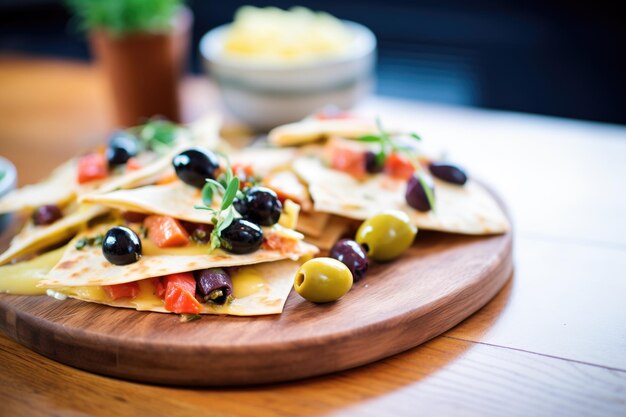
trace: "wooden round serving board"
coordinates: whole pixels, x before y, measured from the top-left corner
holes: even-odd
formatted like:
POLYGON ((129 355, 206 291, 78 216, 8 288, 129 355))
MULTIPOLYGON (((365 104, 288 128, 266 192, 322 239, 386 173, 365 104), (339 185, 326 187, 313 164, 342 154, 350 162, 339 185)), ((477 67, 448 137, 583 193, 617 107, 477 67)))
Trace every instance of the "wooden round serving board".
POLYGON ((337 302, 323 305, 311 304, 292 292, 281 315, 255 317, 205 316, 196 322, 180 323, 178 315, 143 312, 110 307, 73 300, 60 301, 44 296, 35 297, 0 295, 0 329, 18 342, 43 355, 71 366, 102 374, 134 380, 163 384, 216 386, 254 384, 291 380, 334 372, 366 364, 403 351, 429 340, 452 327, 479 309, 497 293, 512 273, 512 235, 471 237, 420 231, 413 247, 399 259, 390 263, 372 265, 367 277, 356 284, 346 296, 337 302))

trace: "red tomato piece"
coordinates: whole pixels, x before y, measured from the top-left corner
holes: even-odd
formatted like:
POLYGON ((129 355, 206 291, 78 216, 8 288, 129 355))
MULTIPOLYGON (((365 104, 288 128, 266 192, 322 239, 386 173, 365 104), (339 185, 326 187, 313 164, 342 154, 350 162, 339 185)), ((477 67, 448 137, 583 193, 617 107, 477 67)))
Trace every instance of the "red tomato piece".
POLYGON ((77 168, 77 181, 81 184, 95 180, 106 178, 108 175, 108 165, 105 156, 100 153, 90 153, 79 158, 77 168))
POLYGON ((158 296, 159 298, 163 299, 165 295, 166 291, 166 287, 161 278, 162 277, 155 277, 150 279, 154 287, 154 294, 158 296))
POLYGON ((331 168, 345 172, 359 179, 366 177, 366 152, 360 149, 355 149, 348 147, 338 146, 333 149, 330 164, 331 168))
POLYGON ((409 159, 405 156, 401 154, 395 153, 391 153, 387 158, 385 162, 384 168, 384 172, 389 175, 395 178, 402 179, 409 179, 415 170, 414 166, 409 159))
POLYGON ((196 285, 194 277, 191 273, 180 273, 168 275, 161 280, 166 287, 164 299, 166 310, 179 314, 198 314, 201 310, 201 304, 195 297, 195 289, 196 285))
POLYGON ((108 297, 114 300, 121 298, 129 298, 133 299, 139 294, 140 288, 138 282, 130 282, 127 283, 112 285, 103 286, 104 291, 107 293, 108 297))
POLYGON ((193 274, 189 272, 181 273, 171 274, 166 276, 161 279, 166 289, 171 285, 176 285, 193 294, 195 293, 196 286, 196 282, 193 274))
POLYGON ((144 221, 144 225, 148 232, 148 236, 159 248, 183 246, 189 242, 189 235, 185 229, 178 220, 168 216, 161 216, 153 215, 147 217, 144 221))
POLYGON ((273 233, 266 236, 262 244, 262 248, 268 250, 277 250, 284 254, 294 252, 298 244, 297 240, 287 238, 283 236, 273 233))

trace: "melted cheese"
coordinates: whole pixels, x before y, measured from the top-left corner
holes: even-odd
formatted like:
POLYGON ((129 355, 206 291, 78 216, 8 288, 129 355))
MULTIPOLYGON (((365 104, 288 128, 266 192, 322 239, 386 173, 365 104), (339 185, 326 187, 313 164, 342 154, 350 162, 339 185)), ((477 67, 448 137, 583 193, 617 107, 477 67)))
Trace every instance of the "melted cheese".
POLYGON ((46 289, 37 287, 38 282, 43 279, 45 275, 61 258, 65 250, 65 246, 57 249, 27 261, 22 262, 12 265, 8 265, 0 267, 0 293, 5 293, 21 295, 46 295, 46 289))
POLYGON ((230 276, 233 284, 233 296, 236 298, 244 298, 254 294, 257 292, 262 290, 267 284, 259 272, 255 267, 242 267, 230 276))
MULTIPOLYGON (((237 268, 231 276, 233 284, 233 296, 236 298, 245 298, 263 290, 268 285, 258 270, 254 266, 237 268)), ((139 310, 149 310, 155 307, 163 307, 163 301, 156 295, 154 286, 150 279, 139 280, 140 292, 133 300, 125 299, 123 303, 127 306, 129 304, 139 310)), ((67 287, 58 291, 69 296, 70 296, 102 303, 116 305, 116 300, 110 299, 101 286, 88 286, 84 287, 67 287)))

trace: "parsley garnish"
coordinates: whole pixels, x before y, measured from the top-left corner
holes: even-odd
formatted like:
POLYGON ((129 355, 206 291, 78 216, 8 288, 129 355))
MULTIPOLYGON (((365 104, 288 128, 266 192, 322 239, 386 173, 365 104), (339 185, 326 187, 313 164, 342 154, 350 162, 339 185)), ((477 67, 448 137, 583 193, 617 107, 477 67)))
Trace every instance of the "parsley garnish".
MULTIPOLYGON (((389 133, 384 130, 380 118, 376 118, 376 122, 378 130, 378 134, 372 134, 364 135, 358 138, 359 141, 364 142, 376 143, 379 145, 379 149, 376 155, 376 163, 380 166, 384 165, 384 163, 388 155, 392 152, 405 152, 411 150, 411 148, 397 144, 389 133)), ((421 137, 415 133, 410 133, 408 136, 416 140, 421 141, 421 137)))
POLYGON ((235 198, 243 195, 239 189, 240 181, 238 177, 233 175, 232 168, 227 160, 227 168, 224 176, 220 178, 221 182, 213 179, 207 179, 201 194, 203 205, 195 205, 194 208, 208 211, 212 213, 211 221, 214 227, 211 233, 210 242, 210 249, 211 251, 221 246, 220 236, 222 231, 224 230, 231 224, 235 217, 236 211, 233 205, 235 198), (212 209, 214 194, 222 194, 222 201, 219 209, 212 209))

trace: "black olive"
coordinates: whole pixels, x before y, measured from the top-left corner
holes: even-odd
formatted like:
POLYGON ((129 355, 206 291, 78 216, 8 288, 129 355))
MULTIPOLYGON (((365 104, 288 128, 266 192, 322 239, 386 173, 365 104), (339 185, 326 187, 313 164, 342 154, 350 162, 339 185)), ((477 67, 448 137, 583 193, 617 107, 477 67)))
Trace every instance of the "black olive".
POLYGON ((180 153, 173 158, 172 163, 175 169, 177 176, 184 182, 197 188, 202 188, 205 184, 207 178, 216 179, 216 172, 219 167, 219 161, 216 155, 210 151, 198 148, 191 148, 180 153))
POLYGON ((111 263, 117 265, 127 265, 138 261, 142 255, 142 246, 139 237, 129 228, 121 226, 117 226, 108 230, 102 242, 102 251, 105 258, 111 263))
POLYGON ((335 244, 332 248, 329 255, 330 257, 338 260, 346 265, 352 273, 355 282, 363 278, 367 273, 369 262, 364 250, 356 241, 349 239, 342 239, 335 243, 335 244))
POLYGON ((432 174, 436 177, 444 181, 455 184, 460 185, 464 185, 467 181, 467 176, 463 170, 456 166, 451 164, 434 162, 429 165, 429 169, 432 174))
POLYGON ((136 138, 130 133, 123 131, 117 131, 111 135, 106 152, 106 158, 110 168, 120 165, 126 164, 129 159, 137 155, 139 151, 139 147, 136 138))
POLYGON ((282 204, 274 191, 264 187, 255 186, 246 191, 245 196, 241 199, 236 199, 233 204, 236 210, 241 214, 243 218, 259 225, 266 226, 271 226, 279 221, 282 210, 282 204))
POLYGON ((383 165, 379 164, 377 156, 374 152, 368 150, 365 154, 365 168, 368 173, 377 173, 382 172, 383 168, 383 165))
POLYGON ((237 254, 246 254, 256 251, 261 245, 263 241, 263 233, 261 228, 257 225, 246 220, 240 218, 234 220, 229 226, 220 233, 220 237, 221 247, 226 251, 237 254))
POLYGON ((36 225, 48 225, 54 223, 62 217, 62 213, 59 207, 53 204, 41 206, 35 210, 32 216, 33 222, 36 225))
MULTIPOLYGON (((405 196, 408 205, 417 210, 422 212, 426 212, 432 209, 432 208, 422 184, 416 173, 408 180, 405 196)), ((426 175, 420 176, 430 189, 434 198, 434 187, 432 183, 432 179, 426 175)))
POLYGON ((196 280, 196 292, 201 295, 204 301, 210 301, 216 304, 222 305, 227 301, 233 290, 232 281, 228 273, 223 268, 210 268, 208 269, 194 271, 193 274, 196 280))

